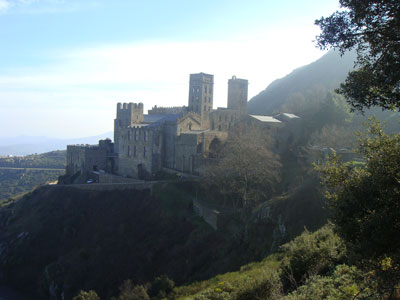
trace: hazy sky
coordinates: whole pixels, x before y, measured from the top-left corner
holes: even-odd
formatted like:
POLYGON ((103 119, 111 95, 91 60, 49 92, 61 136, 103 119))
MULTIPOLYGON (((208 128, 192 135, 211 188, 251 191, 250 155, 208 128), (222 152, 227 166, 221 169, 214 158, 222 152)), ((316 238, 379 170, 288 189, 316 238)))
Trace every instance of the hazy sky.
POLYGON ((296 68, 314 61, 324 54, 312 42, 320 30, 313 24, 315 19, 329 15, 338 8, 338 0, 246 0, 206 0, 200 1, 178 0, 0 0, 0 136, 29 135, 41 135, 57 137, 80 137, 100 134, 112 130, 117 102, 143 102, 146 110, 154 105, 163 106, 187 105, 189 74, 201 72, 214 74, 214 107, 226 107, 227 81, 232 75, 249 80, 249 99, 267 87, 271 81, 284 76, 296 68))

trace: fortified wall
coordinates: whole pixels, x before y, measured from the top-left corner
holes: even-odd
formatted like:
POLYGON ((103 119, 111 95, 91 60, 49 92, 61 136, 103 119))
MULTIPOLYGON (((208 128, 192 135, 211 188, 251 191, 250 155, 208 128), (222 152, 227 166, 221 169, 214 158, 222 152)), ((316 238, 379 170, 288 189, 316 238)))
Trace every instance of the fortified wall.
MULTIPOLYGON (((213 162, 218 145, 225 142, 230 132, 243 122, 251 123, 266 129, 281 137, 277 143, 281 148, 285 144, 282 140, 291 140, 293 136, 287 136, 277 128, 283 128, 282 124, 288 124, 299 117, 288 114, 282 114, 279 120, 273 117, 248 115, 247 111, 248 89, 248 81, 234 76, 228 80, 228 91, 227 108, 213 109, 214 76, 206 73, 190 74, 188 107, 153 107, 148 114, 144 114, 142 103, 118 103, 114 123, 114 144, 109 141, 100 141, 99 145, 94 146, 84 145, 67 146, 67 176, 80 176, 79 183, 89 178, 91 172, 101 170, 105 172, 127 178, 152 179, 158 171, 167 169, 200 176, 204 171, 206 165, 213 162)), ((293 129, 299 127, 294 124, 293 129)))

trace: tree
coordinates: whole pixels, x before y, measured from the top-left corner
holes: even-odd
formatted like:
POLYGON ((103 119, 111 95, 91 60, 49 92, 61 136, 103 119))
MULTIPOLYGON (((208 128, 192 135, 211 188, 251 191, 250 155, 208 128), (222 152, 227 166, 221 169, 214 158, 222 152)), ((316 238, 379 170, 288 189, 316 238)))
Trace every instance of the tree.
POLYGON ((73 297, 73 300, 100 300, 100 299, 95 291, 92 290, 88 291, 83 291, 81 290, 77 296, 73 297))
POLYGON ((125 280, 120 287, 120 294, 118 299, 121 300, 150 300, 150 299, 145 288, 141 285, 134 285, 132 281, 130 280, 125 280))
POLYGON ((349 73, 347 78, 337 91, 346 97, 353 109, 362 110, 375 106, 379 106, 383 109, 400 109, 400 2, 396 0, 339 0, 341 6, 344 10, 335 12, 329 17, 316 20, 315 24, 320 26, 322 32, 317 38, 317 44, 322 49, 337 48, 342 55, 347 51, 355 49, 357 53, 356 70, 349 73))
POLYGON ((323 174, 323 182, 331 189, 327 194, 329 207, 332 214, 332 220, 339 235, 344 241, 355 262, 363 268, 372 269, 380 280, 380 287, 386 287, 393 293, 394 286, 400 282, 400 161, 400 134, 394 135, 385 134, 379 121, 371 119, 369 129, 359 139, 359 151, 364 157, 365 165, 361 167, 354 167, 350 164, 340 162, 339 158, 335 155, 324 165, 316 168, 323 174))
POLYGON ((220 158, 217 164, 207 167, 203 180, 207 189, 217 189, 225 198, 224 204, 229 204, 236 209, 242 208, 247 211, 254 207, 263 199, 268 199, 271 195, 279 179, 279 171, 280 165, 278 156, 270 150, 272 143, 271 139, 268 134, 264 131, 255 127, 247 126, 242 126, 237 128, 231 134, 228 140, 221 149, 220 158))

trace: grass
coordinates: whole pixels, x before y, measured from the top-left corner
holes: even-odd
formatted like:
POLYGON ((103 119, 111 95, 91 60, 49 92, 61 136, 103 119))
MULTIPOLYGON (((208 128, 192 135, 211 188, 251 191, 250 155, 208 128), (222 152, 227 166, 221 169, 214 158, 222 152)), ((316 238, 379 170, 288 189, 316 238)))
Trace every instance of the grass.
POLYGON ((261 261, 259 262, 252 262, 241 267, 239 271, 222 274, 218 275, 207 280, 194 282, 188 285, 181 286, 174 288, 174 294, 178 300, 189 300, 194 298, 199 293, 209 289, 213 290, 221 288, 221 286, 234 286, 236 287, 242 285, 244 281, 251 282, 256 281, 264 277, 266 272, 278 271, 281 263, 282 255, 278 253, 270 255, 261 261))

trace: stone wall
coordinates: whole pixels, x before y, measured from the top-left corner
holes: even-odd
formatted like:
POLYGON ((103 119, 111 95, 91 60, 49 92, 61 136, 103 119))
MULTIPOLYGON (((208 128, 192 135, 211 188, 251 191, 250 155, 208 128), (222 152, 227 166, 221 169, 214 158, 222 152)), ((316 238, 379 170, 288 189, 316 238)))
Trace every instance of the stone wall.
POLYGON ((66 171, 67 175, 72 175, 79 171, 82 173, 94 171, 99 170, 104 170, 108 169, 107 158, 107 148, 105 147, 90 145, 67 145, 67 169, 66 171))
POLYGON ((160 131, 160 127, 144 126, 132 126, 130 127, 121 129, 120 134, 118 160, 118 174, 124 176, 130 176, 136 178, 145 178, 161 169, 162 164, 161 161, 162 139, 162 135, 160 131))

